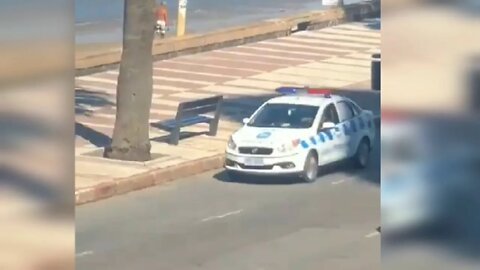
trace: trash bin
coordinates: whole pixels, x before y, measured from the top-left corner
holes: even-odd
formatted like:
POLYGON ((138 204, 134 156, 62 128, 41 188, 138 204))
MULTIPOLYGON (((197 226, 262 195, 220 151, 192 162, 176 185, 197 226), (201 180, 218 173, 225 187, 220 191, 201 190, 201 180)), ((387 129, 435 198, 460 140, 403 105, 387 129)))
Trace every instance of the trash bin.
POLYGON ((480 56, 477 56, 472 58, 468 72, 469 78, 468 80, 469 82, 468 88, 469 87, 470 104, 469 104, 472 111, 478 114, 480 113, 480 56))
POLYGON ((381 85, 381 55, 379 54, 374 54, 372 55, 371 68, 371 86, 373 90, 375 90, 380 91, 381 85))

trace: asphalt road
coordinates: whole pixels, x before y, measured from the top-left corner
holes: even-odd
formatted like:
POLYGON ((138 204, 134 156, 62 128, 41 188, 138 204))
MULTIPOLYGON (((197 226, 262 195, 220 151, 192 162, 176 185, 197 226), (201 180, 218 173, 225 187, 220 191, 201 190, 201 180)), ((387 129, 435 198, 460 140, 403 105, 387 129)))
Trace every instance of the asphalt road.
POLYGON ((216 171, 174 182, 166 186, 156 187, 103 201, 78 207, 76 225, 77 269, 93 270, 170 269, 217 269, 242 270, 323 269, 336 270, 380 269, 380 237, 375 231, 380 223, 380 201, 379 180, 380 160, 377 140, 377 146, 372 154, 370 166, 363 171, 354 171, 343 165, 333 166, 313 184, 298 183, 289 179, 265 179, 251 178, 243 182, 229 182, 223 171, 216 171))

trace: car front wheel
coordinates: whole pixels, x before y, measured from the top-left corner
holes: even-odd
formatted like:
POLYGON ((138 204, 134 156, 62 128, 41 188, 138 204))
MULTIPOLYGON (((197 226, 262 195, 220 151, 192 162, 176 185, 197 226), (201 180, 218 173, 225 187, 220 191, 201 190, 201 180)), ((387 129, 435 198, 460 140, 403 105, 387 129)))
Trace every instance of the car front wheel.
POLYGON ((305 161, 304 168, 302 175, 302 179, 306 182, 310 183, 315 182, 316 179, 318 174, 318 161, 317 157, 314 152, 310 152, 307 156, 305 161))

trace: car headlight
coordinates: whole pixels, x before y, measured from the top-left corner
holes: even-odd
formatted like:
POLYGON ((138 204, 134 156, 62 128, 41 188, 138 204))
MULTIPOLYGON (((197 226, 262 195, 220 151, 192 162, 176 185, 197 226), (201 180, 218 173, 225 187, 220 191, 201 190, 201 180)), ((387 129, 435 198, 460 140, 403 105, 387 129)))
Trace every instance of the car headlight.
POLYGON ((234 150, 235 150, 237 146, 232 137, 232 135, 229 139, 227 146, 229 149, 234 150))

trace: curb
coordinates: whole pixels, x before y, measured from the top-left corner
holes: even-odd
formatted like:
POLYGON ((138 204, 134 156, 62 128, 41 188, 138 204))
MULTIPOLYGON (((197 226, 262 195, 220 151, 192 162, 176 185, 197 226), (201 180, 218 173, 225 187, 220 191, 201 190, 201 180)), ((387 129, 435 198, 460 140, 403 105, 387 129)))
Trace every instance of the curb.
POLYGON ((212 170, 222 168, 224 164, 224 154, 219 154, 214 156, 187 162, 165 168, 157 169, 147 172, 124 178, 116 179, 110 182, 102 183, 93 187, 82 189, 75 191, 75 204, 80 205, 90 203, 120 195, 126 194, 130 192, 164 184, 174 180, 191 176, 212 170))
MULTIPOLYGON (((359 3, 348 5, 343 9, 338 9, 323 10, 305 13, 293 16, 268 20, 247 25, 225 29, 203 34, 192 34, 181 37, 174 37, 155 42, 151 51, 155 61, 167 59, 184 55, 188 55, 223 48, 241 45, 253 42, 258 41, 287 36, 294 32, 299 31, 318 29, 347 22, 358 21, 365 18, 369 18, 379 16, 380 4, 371 2, 373 3, 359 3)), ((116 68, 121 60, 121 47, 118 47, 92 53, 87 53, 75 59, 75 76, 81 76, 116 68)))
MULTIPOLYGON (((225 154, 219 154, 214 156, 187 162, 170 167, 157 169, 147 172, 124 178, 116 179, 110 182, 102 183, 90 188, 81 189, 75 192, 75 205, 81 205, 90 203, 139 190, 145 189, 150 187, 157 186, 179 179, 195 175, 212 170, 222 168, 224 164, 225 154)), ((377 128, 380 127, 380 114, 373 117, 377 128)))

